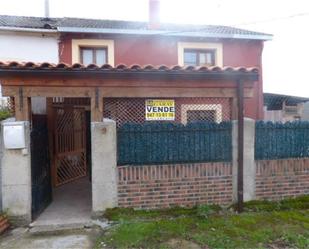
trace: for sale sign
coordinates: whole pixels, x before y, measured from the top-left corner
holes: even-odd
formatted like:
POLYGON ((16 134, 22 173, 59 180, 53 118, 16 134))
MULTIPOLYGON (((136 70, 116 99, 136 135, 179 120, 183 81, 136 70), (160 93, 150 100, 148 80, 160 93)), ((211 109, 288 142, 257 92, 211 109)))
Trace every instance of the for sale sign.
POLYGON ((145 111, 146 117, 145 117, 147 121, 158 120, 175 120, 175 101, 173 100, 153 99, 149 100, 145 100, 145 111))

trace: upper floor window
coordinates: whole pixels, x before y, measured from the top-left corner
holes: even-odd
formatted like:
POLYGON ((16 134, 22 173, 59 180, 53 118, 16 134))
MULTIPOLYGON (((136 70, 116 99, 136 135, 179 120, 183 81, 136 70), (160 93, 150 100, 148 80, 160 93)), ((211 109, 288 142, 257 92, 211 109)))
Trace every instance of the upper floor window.
POLYGON ((107 58, 107 48, 97 47, 81 47, 80 50, 80 55, 81 63, 86 65, 91 64, 103 65, 108 63, 107 58))
POLYGON ((223 67, 223 44, 218 42, 214 43, 204 42, 177 42, 178 52, 178 64, 181 66, 214 66, 223 67))
POLYGON ((72 63, 78 63, 89 64, 94 63, 99 65, 108 64, 114 66, 114 40, 98 39, 72 39, 72 63))
POLYGON ((215 55, 216 51, 213 49, 185 49, 184 52, 184 65, 189 66, 214 66, 215 64, 215 55))

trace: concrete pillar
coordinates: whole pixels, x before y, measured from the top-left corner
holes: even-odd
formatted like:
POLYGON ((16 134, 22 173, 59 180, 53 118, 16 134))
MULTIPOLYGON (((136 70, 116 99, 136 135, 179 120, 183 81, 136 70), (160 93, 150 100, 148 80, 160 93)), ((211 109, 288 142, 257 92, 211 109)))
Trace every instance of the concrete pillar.
POLYGON ((112 208, 117 206, 117 160, 116 156, 117 152, 116 139, 116 122, 108 119, 104 119, 103 122, 91 122, 91 133, 92 155, 92 210, 94 215, 100 215, 104 210, 108 208, 112 208))
MULTIPOLYGON (((9 149, 3 148, 3 152, 1 160, 2 174, 1 173, 2 195, 2 207, 4 212, 6 212, 13 222, 19 225, 23 225, 31 223, 31 203, 32 199, 31 192, 31 164, 30 141, 30 125, 28 121, 21 121, 17 123, 23 123, 25 128, 25 149, 9 149)), ((1 125, 1 140, 3 140, 3 125, 1 125)))
MULTIPOLYGON (((247 201, 255 199, 255 174, 256 172, 254 160, 254 154, 255 132, 255 122, 253 119, 245 118, 244 121, 244 168, 243 172, 244 180, 243 178, 244 188, 243 186, 244 194, 244 201, 247 201)), ((238 121, 233 121, 232 135, 233 161, 233 201, 236 202, 237 200, 237 186, 238 152, 238 121)))

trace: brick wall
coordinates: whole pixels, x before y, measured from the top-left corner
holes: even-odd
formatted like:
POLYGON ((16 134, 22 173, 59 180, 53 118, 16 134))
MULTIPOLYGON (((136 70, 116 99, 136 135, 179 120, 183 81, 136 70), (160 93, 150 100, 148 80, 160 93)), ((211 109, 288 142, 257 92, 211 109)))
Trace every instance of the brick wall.
POLYGON ((309 194, 309 158, 301 158, 299 159, 293 159, 271 160, 264 160, 256 161, 256 198, 261 199, 276 200, 288 197, 292 197, 302 195, 309 194))
POLYGON ((164 165, 140 166, 124 166, 118 167, 118 202, 120 207, 149 208, 162 208, 176 205, 191 206, 198 204, 230 204, 232 201, 232 163, 217 163, 182 164, 164 165))

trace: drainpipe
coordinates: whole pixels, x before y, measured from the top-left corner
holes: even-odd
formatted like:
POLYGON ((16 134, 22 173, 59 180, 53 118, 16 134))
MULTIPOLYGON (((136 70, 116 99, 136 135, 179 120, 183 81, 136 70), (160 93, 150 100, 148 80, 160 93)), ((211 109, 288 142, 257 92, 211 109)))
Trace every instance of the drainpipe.
POLYGON ((240 80, 237 80, 238 110, 238 155, 237 186, 237 208, 238 212, 242 212, 243 210, 243 178, 244 156, 244 89, 243 80, 238 79, 240 80))

